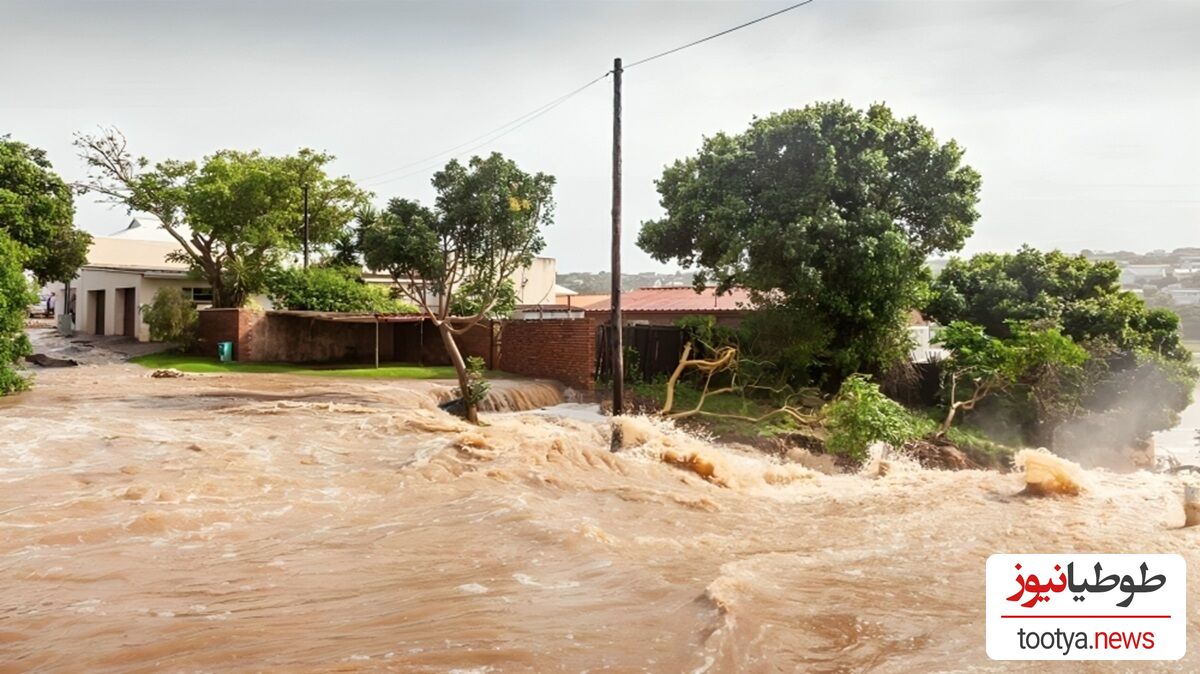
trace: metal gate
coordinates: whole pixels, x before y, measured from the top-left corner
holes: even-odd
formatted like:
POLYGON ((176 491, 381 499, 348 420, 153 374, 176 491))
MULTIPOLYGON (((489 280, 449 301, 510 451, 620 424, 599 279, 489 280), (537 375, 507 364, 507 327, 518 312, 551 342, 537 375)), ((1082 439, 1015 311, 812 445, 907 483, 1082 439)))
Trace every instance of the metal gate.
MULTIPOLYGON (((686 340, 683 330, 675 326, 627 325, 623 327, 623 341, 626 348, 637 352, 637 374, 642 381, 650 381, 656 377, 670 375, 678 365, 686 340)), ((611 324, 604 324, 597 327, 596 375, 601 379, 611 379, 612 367, 612 349, 614 333, 611 324)), ((630 378, 633 374, 629 357, 625 363, 626 377, 630 378)))

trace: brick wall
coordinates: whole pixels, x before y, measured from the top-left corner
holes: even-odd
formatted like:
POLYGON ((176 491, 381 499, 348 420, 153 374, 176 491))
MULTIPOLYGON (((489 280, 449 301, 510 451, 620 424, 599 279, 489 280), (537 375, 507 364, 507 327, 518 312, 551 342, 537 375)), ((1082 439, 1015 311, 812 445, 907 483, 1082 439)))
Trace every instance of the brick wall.
POLYGON ((210 309, 200 310, 197 331, 197 341, 192 350, 196 353, 214 358, 218 356, 218 343, 224 341, 234 342, 234 359, 239 360, 249 360, 249 332, 257 318, 252 311, 241 309, 210 309))
MULTIPOLYGON (((312 363, 327 362, 372 363, 375 357, 376 329, 374 323, 344 323, 245 309, 204 309, 199 312, 198 339, 194 352, 213 357, 218 355, 217 342, 230 341, 234 343, 234 359, 238 361, 312 363)), ((395 360, 393 332, 395 325, 381 324, 379 328, 380 361, 395 360)))
MULTIPOLYGON (((339 322, 244 309, 206 309, 200 311, 199 338, 195 351, 216 358, 218 341, 233 341, 235 360, 255 362, 374 362, 375 324, 339 322)), ((476 356, 484 358, 489 368, 525 376, 555 379, 575 388, 593 389, 596 323, 588 318, 483 322, 455 338, 463 357, 476 356)), ((437 328, 427 321, 416 323, 382 323, 379 327, 380 361, 420 362, 426 364, 448 364, 449 360, 437 328)))
POLYGON ((596 324, 589 319, 552 319, 548 320, 517 320, 504 322, 499 341, 499 369, 514 374, 555 379, 573 387, 591 390, 594 386, 594 371, 596 324))

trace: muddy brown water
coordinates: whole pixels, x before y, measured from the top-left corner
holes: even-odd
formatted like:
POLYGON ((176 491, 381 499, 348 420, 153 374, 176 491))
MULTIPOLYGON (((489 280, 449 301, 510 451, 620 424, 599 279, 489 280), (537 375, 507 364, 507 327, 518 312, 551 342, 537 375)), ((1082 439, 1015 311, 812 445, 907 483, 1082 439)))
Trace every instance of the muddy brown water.
MULTIPOLYGON (((823 475, 747 452, 715 447, 644 418, 626 421, 626 450, 611 455, 605 426, 584 419, 520 413, 486 415, 488 427, 472 428, 435 409, 440 384, 234 375, 155 379, 134 365, 102 364, 40 373, 34 391, 0 402, 0 671, 572 671, 729 672, 820 671, 1055 671, 1055 665, 991 662, 984 653, 983 568, 994 552, 1175 552, 1189 560, 1189 604, 1196 606, 1200 560, 1195 529, 1184 529, 1178 477, 1089 473, 1081 496, 1020 497, 1021 477, 987 472, 945 473, 896 466, 883 477, 823 475)), ((1200 658, 1191 653, 1182 662, 1140 663, 1134 669, 1196 671, 1200 658)), ((1127 671, 1131 662, 1062 666, 1060 671, 1127 671)), ((1188 623, 1193 649, 1200 647, 1200 622, 1188 623)))

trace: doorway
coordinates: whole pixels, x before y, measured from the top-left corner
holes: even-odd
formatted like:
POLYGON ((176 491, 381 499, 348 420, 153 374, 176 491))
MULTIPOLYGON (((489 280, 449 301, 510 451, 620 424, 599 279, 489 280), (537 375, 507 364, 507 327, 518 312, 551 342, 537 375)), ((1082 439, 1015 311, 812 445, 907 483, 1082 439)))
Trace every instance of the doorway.
POLYGON ((94 290, 87 292, 87 317, 90 324, 92 334, 99 335, 105 334, 105 290, 94 290))
POLYGON ((137 316, 136 289, 132 287, 118 289, 119 303, 121 307, 122 323, 122 333, 124 336, 136 339, 137 316))

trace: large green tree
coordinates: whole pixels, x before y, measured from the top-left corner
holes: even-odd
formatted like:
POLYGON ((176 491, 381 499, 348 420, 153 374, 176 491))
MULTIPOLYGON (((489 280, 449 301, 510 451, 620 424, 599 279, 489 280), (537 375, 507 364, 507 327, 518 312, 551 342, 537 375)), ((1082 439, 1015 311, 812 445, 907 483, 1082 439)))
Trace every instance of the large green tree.
POLYGON ((14 365, 30 351, 30 344, 24 330, 24 324, 29 304, 37 299, 22 269, 23 249, 4 230, 0 229, 0 396, 24 389, 27 385, 26 380, 16 372, 14 365))
POLYGON ((949 261, 933 285, 925 313, 942 324, 963 321, 978 325, 992 338, 1008 340, 1015 336, 1014 325, 1056 330, 1087 351, 1087 361, 1069 377, 1047 376, 1025 388, 1027 395, 1012 400, 1028 441, 1050 444, 1057 427, 1066 423, 1106 424, 1110 431, 1087 440, 1097 443, 1109 442, 1118 447, 1147 437, 1152 432, 1173 426, 1188 403, 1197 375, 1188 349, 1182 344, 1179 317, 1169 310, 1148 308, 1140 298, 1119 288, 1119 269, 1111 262, 1024 247, 1014 254, 987 253, 949 261))
POLYGON ((705 139, 698 154, 667 166, 657 184, 666 216, 644 223, 637 243, 657 260, 697 269, 696 284, 714 282, 722 289, 743 285, 751 290, 760 305, 802 310, 825 342, 816 354, 835 381, 855 370, 879 370, 906 352, 903 325, 907 310, 920 304, 927 281, 923 260, 933 253, 958 250, 972 231, 981 180, 977 172, 962 162, 963 150, 953 141, 942 143, 914 118, 898 118, 882 103, 860 111, 843 102, 823 102, 757 119, 741 134, 720 133, 705 139))
POLYGON ((437 326, 447 352, 457 372, 467 420, 477 422, 478 397, 454 338, 476 325, 511 295, 511 275, 528 264, 544 246, 542 230, 553 222, 553 177, 542 173, 530 174, 496 152, 486 158, 474 157, 465 165, 453 159, 431 181, 438 194, 433 209, 407 199, 392 199, 383 212, 367 214, 362 223, 363 256, 369 268, 390 273, 400 290, 437 326), (454 309, 469 305, 474 314, 454 317, 454 309), (461 301, 464 294, 470 294, 470 303, 461 301))
POLYGON ((23 266, 33 272, 40 282, 66 282, 73 278, 85 260, 92 236, 75 228, 73 199, 70 187, 55 173, 43 150, 12 140, 7 136, 0 136, 0 229, 16 242, 23 266))
POLYGON ((83 187, 129 209, 155 215, 180 247, 176 259, 191 264, 195 272, 212 286, 214 307, 241 307, 249 296, 264 289, 269 271, 277 267, 287 255, 300 251, 304 238, 304 190, 308 192, 310 245, 320 248, 337 241, 368 196, 348 178, 327 176, 325 168, 334 158, 330 155, 303 148, 294 155, 270 156, 257 151, 221 150, 199 161, 164 160, 152 166, 148 160, 131 156, 124 136, 114 129, 94 135, 77 135, 76 144, 91 173, 83 187))

